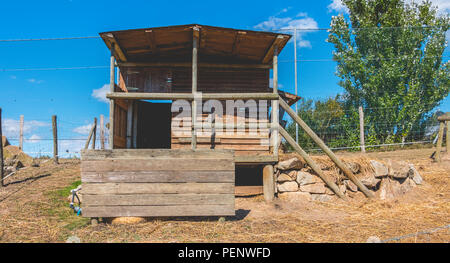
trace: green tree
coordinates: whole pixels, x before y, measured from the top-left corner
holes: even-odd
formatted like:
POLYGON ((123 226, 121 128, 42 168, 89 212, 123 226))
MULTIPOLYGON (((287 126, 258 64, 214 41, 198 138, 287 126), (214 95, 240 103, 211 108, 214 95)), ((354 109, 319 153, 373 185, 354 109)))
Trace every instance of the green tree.
POLYGON ((379 142, 399 142, 410 136, 413 130, 423 126, 422 122, 429 116, 430 111, 438 105, 442 99, 448 95, 450 90, 450 61, 443 61, 443 53, 446 46, 445 34, 449 27, 450 19, 448 15, 438 15, 436 10, 428 0, 420 4, 414 3, 409 4, 402 0, 343 0, 349 11, 349 21, 341 15, 332 18, 328 41, 334 45, 333 57, 337 64, 337 76, 341 78, 339 85, 345 89, 345 109, 356 109, 360 106, 365 107, 365 122, 369 129, 377 134, 379 142))

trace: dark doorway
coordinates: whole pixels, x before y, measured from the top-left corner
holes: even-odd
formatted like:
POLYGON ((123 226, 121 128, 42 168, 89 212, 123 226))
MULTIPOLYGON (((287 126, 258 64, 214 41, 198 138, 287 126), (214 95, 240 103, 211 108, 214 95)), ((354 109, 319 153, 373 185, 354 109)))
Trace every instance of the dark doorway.
POLYGON ((171 149, 171 103, 154 103, 143 101, 138 101, 137 128, 137 148, 142 149, 171 149))

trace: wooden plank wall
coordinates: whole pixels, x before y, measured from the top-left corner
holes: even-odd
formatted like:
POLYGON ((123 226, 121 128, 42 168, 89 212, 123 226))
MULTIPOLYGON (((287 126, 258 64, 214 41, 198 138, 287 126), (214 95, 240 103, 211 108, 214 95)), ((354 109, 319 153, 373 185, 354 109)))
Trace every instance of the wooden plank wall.
MULTIPOLYGON (((212 93, 267 92, 269 85, 269 69, 232 69, 200 68, 198 88, 199 92, 212 93)), ((187 68, 174 68, 170 69, 152 68, 127 68, 123 67, 121 70, 121 78, 120 85, 123 90, 127 87, 137 88, 138 92, 160 92, 191 93, 192 79, 191 69, 187 68)), ((228 149, 235 150, 236 155, 257 155, 269 153, 269 129, 258 129, 256 133, 250 133, 248 130, 242 133, 226 134, 214 134, 204 129, 205 133, 198 135, 197 147, 201 149, 228 149)), ((189 149, 191 146, 191 135, 190 128, 172 126, 171 143, 171 149, 189 149), (181 135, 178 133, 181 131, 187 131, 181 135)), ((244 117, 228 116, 223 111, 223 117, 228 123, 232 122, 239 123, 268 123, 268 116, 264 119, 259 120, 250 118, 248 115, 244 117)), ((180 120, 190 123, 191 119, 190 114, 186 117, 182 118, 178 117, 178 113, 174 113, 172 119, 172 123, 179 123, 180 120)), ((198 119, 210 118, 210 115, 206 113, 198 119)), ((223 123, 222 119, 219 115, 216 120, 216 123, 223 123)), ((225 103, 223 101, 223 109, 226 111, 225 103)))
POLYGON ((83 150, 81 154, 81 173, 83 189, 83 217, 110 217, 133 216, 149 217, 168 216, 222 216, 235 215, 234 196, 235 172, 234 155, 232 151, 217 150, 213 151, 170 150, 130 149, 120 149, 116 150, 83 150))
POLYGON ((121 149, 126 148, 126 140, 127 126, 127 122, 128 102, 125 100, 115 100, 114 115, 114 149, 121 149))

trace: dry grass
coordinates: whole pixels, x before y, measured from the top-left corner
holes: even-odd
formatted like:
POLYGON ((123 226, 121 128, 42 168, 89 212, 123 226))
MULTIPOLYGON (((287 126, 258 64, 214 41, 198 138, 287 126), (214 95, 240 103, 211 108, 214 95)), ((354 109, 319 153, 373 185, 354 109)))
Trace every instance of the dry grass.
MULTIPOLYGON (((368 157, 383 160, 389 159, 411 161, 420 171, 426 183, 403 196, 390 201, 368 200, 361 195, 357 195, 349 202, 339 201, 324 203, 314 202, 294 203, 279 200, 273 203, 265 203, 261 196, 250 198, 236 198, 237 216, 220 223, 217 218, 178 218, 148 219, 146 222, 132 225, 117 225, 101 223, 97 226, 88 225, 86 220, 76 216, 69 210, 66 198, 62 196, 71 184, 79 180, 79 163, 75 160, 63 160, 62 164, 56 166, 49 162, 38 168, 29 168, 12 177, 7 179, 8 186, 0 191, 0 242, 64 242, 70 235, 76 235, 84 242, 365 242, 369 236, 377 236, 382 239, 409 234, 449 224, 450 204, 449 180, 450 176, 450 160, 440 164, 432 163, 428 157, 431 153, 430 149, 420 149, 378 153, 370 153, 368 157)), ((400 242, 450 242, 449 228, 432 233, 400 240, 400 242)), ((344 153, 345 158, 363 158, 357 154, 344 153)))

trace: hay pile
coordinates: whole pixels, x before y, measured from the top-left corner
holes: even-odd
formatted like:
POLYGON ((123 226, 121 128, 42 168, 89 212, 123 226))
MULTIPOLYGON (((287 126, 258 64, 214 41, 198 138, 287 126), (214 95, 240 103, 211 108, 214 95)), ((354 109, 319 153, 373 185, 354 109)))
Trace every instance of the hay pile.
MULTIPOLYGON (((342 160, 362 183, 380 199, 388 199, 396 197, 409 191, 418 185, 422 184, 423 180, 416 168, 411 164, 404 162, 394 162, 389 160, 385 162, 377 160, 369 159, 363 156, 353 157, 342 158, 342 160)), ((291 153, 279 156, 281 161, 275 166, 277 185, 277 190, 279 198, 290 200, 296 200, 301 199, 305 200, 328 201, 336 199, 335 194, 314 172, 299 155, 291 153)), ((312 157, 321 169, 339 188, 342 193, 351 198, 362 195, 357 186, 345 176, 339 168, 327 156, 317 156, 312 157)))

